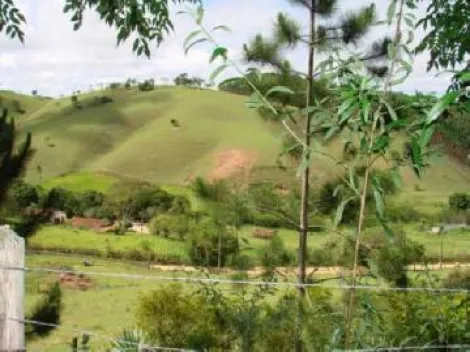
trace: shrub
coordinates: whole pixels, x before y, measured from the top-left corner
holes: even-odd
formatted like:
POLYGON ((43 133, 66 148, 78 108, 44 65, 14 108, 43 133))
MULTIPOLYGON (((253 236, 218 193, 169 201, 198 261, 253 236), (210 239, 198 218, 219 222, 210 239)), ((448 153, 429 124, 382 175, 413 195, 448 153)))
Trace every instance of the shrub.
POLYGON ((449 195, 449 200, 448 200, 450 208, 456 210, 465 210, 470 209, 470 194, 462 193, 455 193, 450 196, 449 195))
POLYGON ((118 82, 113 82, 109 84, 109 88, 113 90, 121 88, 122 84, 118 82))
POLYGON ((62 210, 66 212, 69 217, 81 213, 80 201, 72 192, 62 188, 58 187, 57 188, 53 188, 49 191, 44 199, 43 208, 50 209, 62 210))
POLYGON ((411 205, 405 204, 390 204, 386 209, 385 215, 388 220, 392 222, 401 222, 405 223, 418 222, 424 219, 427 216, 414 209, 411 205))
POLYGON ((25 208, 33 204, 39 204, 39 193, 35 187, 22 181, 19 181, 14 184, 11 190, 12 196, 16 203, 19 208, 25 208))
POLYGON ((111 97, 107 96, 101 96, 99 99, 100 104, 104 105, 105 104, 112 103, 114 101, 111 97))
POLYGON ((470 290, 470 269, 462 269, 458 268, 450 273, 444 280, 443 285, 443 287, 447 288, 456 289, 461 289, 470 290))
POLYGON ((218 350, 222 336, 219 331, 220 327, 216 320, 216 315, 213 309, 206 301, 205 295, 202 291, 194 292, 187 290, 180 285, 164 286, 152 292, 141 297, 138 303, 136 314, 137 327, 142 330, 150 341, 147 342, 175 348, 183 347, 197 350, 218 350))
MULTIPOLYGON (((60 317, 63 306, 62 305, 62 293, 59 282, 55 282, 47 291, 44 296, 34 307, 27 319, 30 320, 40 321, 49 324, 60 324, 60 317)), ((26 334, 28 336, 38 336, 42 337, 47 335, 56 327, 41 325, 27 325, 26 334)))
POLYGON ((256 226, 271 228, 274 228, 289 227, 284 220, 274 215, 265 213, 258 212, 254 211, 248 217, 247 222, 248 222, 256 226))
POLYGON ((219 255, 220 253, 221 267, 225 265, 229 257, 238 254, 239 250, 239 246, 238 239, 226 228, 228 227, 216 223, 211 219, 206 219, 196 224, 194 224, 191 229, 191 233, 189 243, 189 256, 192 263, 196 265, 207 266, 217 266, 219 261, 219 255))
POLYGON ((25 114, 26 112, 26 111, 22 106, 19 100, 13 100, 13 103, 12 101, 14 111, 21 114, 25 114))
POLYGON ((276 236, 272 238, 267 246, 261 251, 260 255, 260 259, 264 267, 269 268, 274 268, 280 266, 287 266, 293 264, 295 261, 295 255, 287 250, 280 236, 276 235, 276 236))
POLYGON ((169 210, 170 213, 175 214, 189 214, 191 210, 191 205, 188 199, 182 196, 175 196, 171 204, 171 208, 169 210))
POLYGON ((141 91, 151 91, 155 89, 155 83, 154 79, 148 79, 138 84, 138 89, 141 91))
POLYGON ((249 256, 244 254, 239 254, 234 256, 230 259, 229 266, 242 271, 247 270, 253 267, 254 266, 254 262, 252 258, 252 257, 249 256))
POLYGON ((322 248, 314 249, 309 257, 308 261, 310 265, 315 266, 333 266, 338 265, 340 256, 341 243, 337 241, 328 241, 322 248))
POLYGON ((214 201, 221 202, 228 197, 229 191, 226 182, 222 180, 218 180, 211 183, 206 181, 201 177, 196 177, 192 183, 192 188, 197 195, 201 198, 214 201))
POLYGON ((368 258, 372 259, 377 264, 377 273, 386 280, 393 283, 399 287, 406 287, 408 283, 406 271, 406 266, 410 264, 420 262, 424 257, 425 250, 423 245, 409 239, 403 230, 395 229, 393 241, 385 234, 383 230, 370 234, 365 237, 365 243, 368 247, 368 258))
POLYGON ((470 224, 470 209, 468 210, 448 209, 444 209, 438 216, 438 221, 453 224, 470 224))
POLYGON ((189 231, 190 219, 187 215, 183 215, 163 214, 156 217, 151 221, 150 225, 150 229, 153 234, 160 236, 167 237, 171 235, 177 235, 181 239, 183 239, 189 231))

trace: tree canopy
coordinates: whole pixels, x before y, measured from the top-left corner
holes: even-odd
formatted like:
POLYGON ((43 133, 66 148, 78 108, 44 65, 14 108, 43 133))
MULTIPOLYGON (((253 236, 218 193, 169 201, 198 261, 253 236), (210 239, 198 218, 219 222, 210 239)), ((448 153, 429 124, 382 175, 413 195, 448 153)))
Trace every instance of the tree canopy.
POLYGON ((465 63, 470 67, 470 20, 470 1, 466 0, 431 0, 425 16, 417 24, 427 32, 417 49, 419 53, 429 49, 431 55, 428 64, 428 69, 437 68, 453 68, 460 64, 465 63))
MULTIPOLYGON (((70 20, 73 24, 73 29, 78 30, 82 26, 86 10, 96 11, 101 20, 116 31, 118 45, 131 37, 135 37, 133 44, 133 51, 138 55, 150 56, 150 42, 155 41, 157 45, 161 44, 166 34, 173 29, 169 8, 170 0, 64 0, 63 13, 71 15, 70 20)), ((14 0, 0 0, 0 33, 4 33, 9 37, 24 42, 24 35, 23 26, 26 22, 26 18, 17 6, 14 0)), ((201 0, 171 0, 172 3, 197 3, 201 0)))

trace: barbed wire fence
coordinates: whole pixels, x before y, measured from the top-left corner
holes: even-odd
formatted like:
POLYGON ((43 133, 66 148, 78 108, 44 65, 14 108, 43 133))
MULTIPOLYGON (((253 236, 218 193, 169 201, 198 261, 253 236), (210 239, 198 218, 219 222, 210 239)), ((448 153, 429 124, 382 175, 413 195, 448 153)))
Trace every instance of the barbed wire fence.
MULTIPOLYGON (((374 285, 352 285, 344 281, 339 283, 319 282, 311 282, 303 284, 287 280, 281 281, 268 281, 249 279, 238 280, 215 277, 177 276, 131 274, 107 271, 71 270, 42 267, 29 267, 24 264, 24 246, 20 245, 18 253, 22 251, 23 258, 17 258, 12 265, 10 260, 7 266, 4 253, 11 252, 13 247, 5 244, 0 235, 0 284, 5 283, 5 273, 13 273, 19 281, 20 288, 24 291, 24 277, 26 273, 38 273, 59 275, 68 274, 90 277, 97 277, 138 281, 149 281, 163 283, 179 283, 187 285, 220 285, 245 286, 269 288, 275 288, 298 289, 298 287, 327 289, 343 291, 353 289, 366 292, 402 292, 406 293, 419 292, 435 295, 455 295, 459 294, 466 295, 470 294, 470 289, 464 288, 429 287, 396 287, 378 284, 374 285)), ((0 342, 9 338, 2 329, 14 322, 16 330, 19 324, 24 327, 28 325, 44 326, 65 329, 77 334, 86 335, 101 341, 105 341, 111 345, 129 346, 129 348, 120 348, 119 351, 131 350, 148 351, 193 351, 189 349, 154 345, 145 345, 122 340, 87 328, 50 323, 38 320, 25 319, 21 309, 15 311, 21 314, 14 314, 15 310, 4 311, 0 304, 0 342)), ((416 346, 386 346, 354 350, 355 352, 378 351, 397 351, 454 350, 465 351, 470 350, 470 345, 464 344, 431 344, 416 346)), ((6 300, 11 307, 12 298, 17 298, 9 292, 10 297, 1 289, 6 287, 1 285, 0 286, 0 301, 4 306, 6 300)), ((23 306, 23 298, 20 294, 20 300, 13 299, 13 303, 23 306)), ((10 350, 0 344, 0 350, 10 350)), ((341 314, 337 312, 325 314, 326 315, 341 314)), ((13 232, 9 230, 8 235, 12 236, 13 232)), ((15 349, 25 351, 24 346, 23 349, 15 349)))

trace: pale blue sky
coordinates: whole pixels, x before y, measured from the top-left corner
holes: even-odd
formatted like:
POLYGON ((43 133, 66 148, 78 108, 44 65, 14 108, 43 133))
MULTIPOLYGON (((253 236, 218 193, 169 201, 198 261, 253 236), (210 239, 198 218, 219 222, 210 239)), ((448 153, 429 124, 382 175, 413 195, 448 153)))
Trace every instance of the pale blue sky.
MULTIPOLYGON (((63 94, 69 94, 75 89, 88 90, 90 86, 133 77, 140 79, 151 78, 164 82, 171 81, 173 77, 182 72, 208 77, 213 68, 208 63, 208 51, 203 47, 191 51, 188 57, 184 55, 182 44, 185 37, 195 27, 190 19, 180 16, 175 19, 176 32, 168 37, 164 45, 153 51, 152 59, 137 58, 131 52, 131 44, 127 43, 117 48, 115 34, 92 14, 87 15, 83 28, 75 33, 69 20, 62 12, 63 0, 17 0, 27 17, 26 38, 25 46, 5 38, 0 38, 0 89, 11 89, 27 92, 37 88, 41 94, 57 96, 63 94)), ((248 40, 257 32, 269 34, 274 16, 280 11, 287 11, 299 18, 304 18, 303 13, 288 6, 286 0, 205 0, 208 25, 226 24, 232 28, 232 33, 220 35, 220 42, 227 46, 236 59, 242 44, 248 40)), ((427 55, 421 55, 415 59, 415 70, 409 81, 399 89, 411 92, 417 90, 429 92, 444 90, 449 82, 446 76, 434 77, 434 73, 426 73, 425 66, 427 55)), ((342 9, 356 8, 371 2, 364 0, 339 0, 342 9)), ((299 50, 290 57, 300 71, 305 65, 305 53, 299 50)), ((374 37, 386 34, 387 28, 377 28, 364 40, 364 45, 374 37)), ((376 0, 375 2, 382 16, 385 16, 388 0, 376 0)), ((227 71, 226 76, 232 73, 227 71)))

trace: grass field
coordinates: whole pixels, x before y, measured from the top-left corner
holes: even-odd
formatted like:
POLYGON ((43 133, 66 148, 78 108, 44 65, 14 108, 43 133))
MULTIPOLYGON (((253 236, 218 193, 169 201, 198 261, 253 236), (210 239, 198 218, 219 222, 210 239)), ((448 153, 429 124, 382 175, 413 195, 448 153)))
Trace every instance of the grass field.
MULTIPOLYGON (((85 292, 72 288, 65 289, 63 298, 64 308, 61 320, 62 327, 54 331, 48 337, 28 343, 28 351, 41 351, 64 352, 69 346, 73 337, 78 336, 74 329, 88 330, 103 335, 113 337, 121 332, 124 328, 133 329, 133 313, 135 305, 141 294, 159 287, 165 283, 145 280, 134 280, 100 277, 92 277, 93 288, 85 292)), ((65 268, 84 271, 125 273, 132 274, 178 276, 182 273, 150 273, 148 269, 118 261, 93 260, 93 268, 84 267, 82 260, 65 256, 29 255, 26 259, 26 265, 32 267, 65 268)), ((41 288, 58 279, 58 275, 35 273, 28 273, 26 279, 27 286, 26 299, 26 310, 29 311, 39 297, 41 288)), ((109 347, 109 340, 92 337, 93 350, 100 350, 100 347, 109 347)))
MULTIPOLYGON (((187 246, 184 242, 174 239, 167 239, 155 236, 135 234, 131 233, 121 236, 117 236, 113 234, 98 234, 92 231, 76 230, 68 227, 56 226, 45 226, 28 241, 33 248, 40 248, 66 252, 96 250, 104 257, 109 249, 124 252, 142 248, 145 243, 163 258, 168 258, 185 263, 189 263, 187 246)), ((404 227, 409 237, 408 238, 424 245, 427 255, 434 261, 439 260, 441 252, 441 242, 443 247, 443 259, 448 262, 459 261, 466 262, 470 261, 470 255, 468 251, 470 244, 470 230, 464 230, 449 232, 441 237, 418 230, 417 226, 409 225, 404 227)), ((254 259, 256 263, 259 259, 259 254, 269 241, 251 237, 253 227, 246 226, 241 230, 240 235, 247 243, 242 243, 242 253, 248 255, 254 259)), ((311 251, 322 247, 328 240, 341 239, 334 234, 322 233, 314 233, 309 238, 309 250, 311 251)), ((294 253, 298 247, 298 236, 294 231, 281 229, 279 233, 287 249, 294 253)))
POLYGON ((40 185, 46 190, 56 187, 60 187, 75 192, 82 192, 90 190, 94 190, 106 193, 112 185, 119 181, 119 178, 108 174, 100 173, 78 172, 56 177, 49 179, 40 185))
MULTIPOLYGON (((92 284, 91 288, 85 291, 71 287, 63 288, 63 311, 61 316, 60 327, 44 338, 28 341, 27 347, 29 351, 42 351, 61 352, 67 350, 73 337, 79 336, 76 330, 91 331, 103 337, 91 337, 93 351, 100 351, 110 347, 108 338, 114 338, 124 329, 133 329, 135 308, 140 296, 170 283, 162 281, 142 280, 126 278, 112 278, 104 276, 90 276, 92 284)), ((26 266, 33 268, 51 268, 73 270, 88 272, 103 273, 109 272, 123 274, 166 277, 186 277, 190 275, 194 277, 207 277, 206 273, 161 272, 154 270, 149 270, 145 267, 120 261, 103 260, 92 258, 93 267, 86 267, 83 263, 83 258, 55 255, 27 255, 26 260, 26 266)), ((26 276, 26 311, 28 313, 41 296, 41 292, 50 284, 58 280, 58 274, 48 274, 37 272, 28 272, 26 276)), ((236 292, 237 288, 232 285, 220 285, 225 294, 236 292)), ((446 276, 450 270, 432 271, 432 276, 441 278, 446 276)), ((424 278, 425 273, 410 272, 410 278, 424 278)), ((335 298, 341 299, 342 290, 331 290, 335 298)), ((198 284, 189 284, 185 286, 188 290, 198 290, 198 284)), ((275 295, 280 295, 288 291, 288 288, 278 288, 275 295)), ((362 284, 375 284, 369 278, 362 284)), ((227 277, 223 275, 211 274, 211 277, 227 277)), ((335 280, 328 283, 334 284, 335 280)), ((296 280, 292 276, 291 281, 296 280)))
MULTIPOLYGON (((122 236, 117 236, 113 234, 98 234, 92 231, 79 230, 63 226, 44 226, 33 236, 29 240, 29 245, 33 248, 40 248, 66 252, 75 250, 78 251, 93 250, 97 251, 104 256, 109 249, 123 252, 135 249, 139 250, 145 244, 163 257, 174 258, 180 258, 182 263, 189 263, 188 252, 185 242, 174 239, 166 239, 161 237, 128 233, 122 236)), ((244 227, 239 235, 247 240, 248 243, 242 243, 242 253, 247 254, 253 258, 257 257, 259 252, 267 245, 268 241, 251 237, 252 227, 244 227)), ((279 235, 283 240, 287 248, 292 251, 297 250, 297 234, 291 230, 279 230, 279 235)), ((326 234, 315 234, 311 240, 312 248, 319 248, 328 238, 326 234)))

